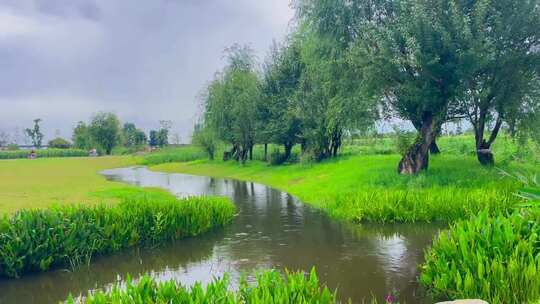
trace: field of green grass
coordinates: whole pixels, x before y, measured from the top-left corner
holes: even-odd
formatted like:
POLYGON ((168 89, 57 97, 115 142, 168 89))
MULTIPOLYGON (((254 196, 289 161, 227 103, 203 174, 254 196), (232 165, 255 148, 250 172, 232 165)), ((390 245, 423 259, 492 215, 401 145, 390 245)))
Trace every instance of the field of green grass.
MULTIPOLYGON (((102 170, 133 165, 140 161, 134 157, 110 157, 86 158, 46 158, 30 160, 26 159, 0 161, 0 213, 12 213, 21 209, 49 207, 54 204, 68 204, 72 203, 91 204, 105 200, 95 194, 109 189, 126 188, 125 184, 106 181, 106 179, 97 173, 102 170)), ((105 201, 115 201, 117 198, 110 198, 105 201)))

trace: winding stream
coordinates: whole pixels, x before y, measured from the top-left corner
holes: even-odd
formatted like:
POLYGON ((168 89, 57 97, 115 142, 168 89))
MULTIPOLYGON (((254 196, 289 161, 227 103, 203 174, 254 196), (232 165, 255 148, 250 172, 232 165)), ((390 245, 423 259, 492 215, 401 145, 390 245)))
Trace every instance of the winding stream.
POLYGON ((155 249, 137 248, 94 259, 90 265, 81 267, 73 272, 62 270, 27 275, 20 279, 0 280, 0 303, 55 303, 66 298, 70 292, 75 295, 84 294, 89 290, 106 287, 120 280, 128 273, 135 277, 148 273, 160 279, 176 279, 186 285, 197 281, 209 282, 213 277, 229 272, 233 280, 239 279, 240 274, 258 269, 271 267, 294 270, 302 269, 308 271, 315 265, 322 281, 332 288, 337 288, 341 298, 350 298, 357 303, 374 295, 381 299, 389 293, 397 293, 401 302, 412 303, 429 302, 422 295, 417 285, 418 265, 423 260, 423 251, 440 227, 433 225, 354 225, 333 220, 322 212, 303 204, 288 194, 254 183, 187 175, 152 172, 145 168, 123 168, 102 172, 108 179, 146 187, 161 187, 180 197, 192 195, 218 195, 230 197, 237 206, 239 213, 232 224, 222 229, 198 237, 180 241, 155 249))

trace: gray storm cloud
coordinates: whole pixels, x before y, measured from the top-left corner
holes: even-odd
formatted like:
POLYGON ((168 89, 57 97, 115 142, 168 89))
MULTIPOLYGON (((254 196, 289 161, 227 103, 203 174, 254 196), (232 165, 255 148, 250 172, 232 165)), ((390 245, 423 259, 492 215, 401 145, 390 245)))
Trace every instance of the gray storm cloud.
POLYGON ((72 128, 78 120, 87 120, 92 113, 99 111, 113 111, 124 121, 132 121, 147 129, 156 127, 161 119, 172 120, 175 124, 174 131, 187 138, 199 109, 198 96, 200 91, 222 65, 222 50, 233 43, 250 44, 262 59, 273 40, 280 40, 286 35, 293 12, 289 6, 289 0, 166 0, 144 1, 122 0, 1 0, 0 6, 0 130, 9 131, 30 125, 33 118, 41 117, 48 137, 60 130, 63 136, 70 136, 72 128))

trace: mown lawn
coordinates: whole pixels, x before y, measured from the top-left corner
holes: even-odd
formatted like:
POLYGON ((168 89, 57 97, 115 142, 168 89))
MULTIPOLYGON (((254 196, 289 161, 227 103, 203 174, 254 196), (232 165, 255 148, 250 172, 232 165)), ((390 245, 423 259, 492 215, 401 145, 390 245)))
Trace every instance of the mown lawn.
MULTIPOLYGON (((520 185, 516 180, 504 177, 497 168, 482 168, 473 156, 443 154, 432 158, 429 170, 417 176, 402 176, 397 174, 396 165, 399 160, 399 155, 351 155, 318 164, 297 164, 281 166, 272 166, 258 161, 248 162, 244 167, 235 162, 209 161, 204 160, 182 163, 171 163, 152 166, 152 170, 168 172, 176 172, 217 177, 226 177, 263 183, 288 192, 298 197, 303 201, 325 210, 336 217, 356 222, 368 221, 380 222, 450 221, 471 216, 486 208, 493 213, 509 210, 519 199, 513 194, 520 185)), ((501 166, 506 170, 526 170, 525 166, 513 163, 501 166)))
POLYGON ((138 159, 134 157, 100 157, 98 158, 47 158, 31 160, 25 159, 0 161, 0 214, 11 213, 24 208, 42 208, 57 204, 77 203, 88 204, 99 202, 117 200, 113 198, 105 199, 96 195, 96 193, 117 188, 126 188, 125 184, 106 181, 104 177, 97 173, 102 170, 133 165, 137 163, 138 159))

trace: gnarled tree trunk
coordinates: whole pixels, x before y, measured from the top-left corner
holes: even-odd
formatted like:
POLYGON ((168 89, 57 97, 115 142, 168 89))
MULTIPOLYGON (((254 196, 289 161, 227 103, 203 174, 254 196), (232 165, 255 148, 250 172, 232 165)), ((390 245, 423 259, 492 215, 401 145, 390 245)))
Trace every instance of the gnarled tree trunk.
POLYGON ((294 144, 289 142, 288 142, 284 144, 285 153, 284 158, 284 160, 289 160, 289 159, 291 155, 292 149, 294 144))
POLYGON ((422 124, 419 132, 414 144, 410 147, 401 160, 398 167, 398 172, 401 174, 416 174, 428 168, 429 160, 429 149, 436 136, 437 130, 437 126, 432 114, 430 113, 424 113, 422 119, 422 124))
POLYGON ((492 152, 490 147, 487 143, 487 142, 483 141, 483 143, 478 147, 476 152, 478 161, 484 166, 493 166, 495 162, 493 152, 492 152))
POLYGON ((440 150, 437 144, 436 139, 437 138, 435 138, 430 146, 430 154, 440 154, 440 150))
POLYGON ((341 147, 342 141, 342 132, 341 130, 337 130, 333 132, 333 134, 331 143, 330 156, 333 157, 337 157, 338 152, 340 147, 341 147))
MULTIPOLYGON (((436 131, 437 131, 436 136, 431 144, 429 148, 430 155, 431 154, 440 154, 441 152, 436 141, 437 139, 436 137, 439 136, 440 136, 441 130, 441 129, 439 126, 436 131)), ((421 132, 422 122, 420 121, 413 120, 412 123, 415 128, 418 132, 421 132)))
POLYGON ((494 166, 495 162, 493 153, 490 146, 494 143, 502 125, 502 120, 501 116, 499 116, 492 131, 488 140, 487 141, 484 139, 485 119, 485 115, 483 115, 479 121, 479 123, 476 127, 475 132, 476 150, 477 158, 481 165, 486 166, 494 166))

